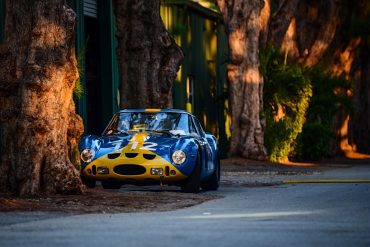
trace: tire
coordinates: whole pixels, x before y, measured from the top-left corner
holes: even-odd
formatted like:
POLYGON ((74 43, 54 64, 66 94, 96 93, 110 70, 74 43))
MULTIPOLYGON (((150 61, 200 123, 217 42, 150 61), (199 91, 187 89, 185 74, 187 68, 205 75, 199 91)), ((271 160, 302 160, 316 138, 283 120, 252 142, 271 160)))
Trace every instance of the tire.
POLYGON ((106 189, 119 189, 121 188, 121 184, 119 182, 115 181, 102 181, 101 183, 103 188, 106 189))
POLYGON ((215 164, 215 169, 210 178, 202 184, 202 189, 207 190, 216 190, 219 188, 220 180, 220 163, 219 158, 217 155, 216 166, 215 164))
POLYGON ((187 178, 182 186, 181 185, 182 192, 189 193, 199 193, 200 191, 201 183, 200 178, 201 172, 201 168, 200 155, 198 154, 196 162, 196 165, 192 174, 187 178))
POLYGON ((83 177, 81 177, 81 180, 83 184, 89 188, 95 188, 96 184, 96 182, 97 181, 93 180, 83 177))

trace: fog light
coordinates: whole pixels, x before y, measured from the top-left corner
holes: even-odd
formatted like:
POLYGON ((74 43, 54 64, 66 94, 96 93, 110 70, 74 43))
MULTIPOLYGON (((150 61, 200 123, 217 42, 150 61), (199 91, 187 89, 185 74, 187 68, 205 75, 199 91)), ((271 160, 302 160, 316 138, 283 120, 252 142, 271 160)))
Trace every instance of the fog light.
POLYGON ((176 171, 175 170, 171 170, 170 173, 170 175, 176 175, 176 171))
POLYGON ((151 168, 151 175, 163 175, 163 169, 161 168, 151 168))
POLYGON ((109 174, 109 168, 107 167, 98 167, 97 169, 97 173, 100 174, 109 174))

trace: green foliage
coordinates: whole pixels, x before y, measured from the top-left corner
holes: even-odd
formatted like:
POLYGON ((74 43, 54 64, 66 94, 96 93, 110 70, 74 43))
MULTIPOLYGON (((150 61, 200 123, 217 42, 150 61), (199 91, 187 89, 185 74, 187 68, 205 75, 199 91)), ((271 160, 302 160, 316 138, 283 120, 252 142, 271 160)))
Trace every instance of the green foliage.
POLYGON ((316 160, 330 155, 330 148, 335 140, 335 134, 333 130, 335 115, 339 112, 349 113, 352 109, 352 101, 351 97, 352 89, 352 83, 342 76, 333 76, 324 72, 323 68, 318 67, 311 69, 304 68, 297 64, 287 65, 285 57, 280 51, 270 47, 261 52, 260 60, 261 64, 260 69, 265 81, 264 90, 264 114, 266 119, 265 144, 271 161, 279 162, 287 159, 288 157, 294 160, 316 160), (281 116, 277 118, 279 110, 281 116))
POLYGON ((352 82, 348 80, 343 76, 332 76, 329 74, 324 72, 324 68, 317 67, 308 71, 314 89, 313 92, 314 96, 311 102, 308 113, 308 121, 312 123, 331 125, 333 118, 334 114, 338 112, 341 109, 346 109, 346 111, 350 111, 352 107, 352 100, 350 96, 352 91, 352 82))
POLYGON ((306 123, 303 128, 303 132, 298 135, 296 143, 295 152, 291 154, 291 158, 298 161, 306 161, 319 160, 320 158, 327 157, 330 151, 330 147, 331 143, 335 137, 335 136, 331 129, 329 125, 324 124, 306 123))
POLYGON ((305 119, 306 112, 308 108, 310 99, 312 95, 312 87, 308 76, 303 68, 297 64, 287 65, 283 55, 272 47, 269 47, 261 52, 260 57, 261 64, 260 69, 264 79, 264 112, 266 119, 265 144, 268 151, 270 160, 277 162, 287 159, 290 153, 294 152, 295 141, 298 135, 302 130, 305 119), (280 107, 284 116, 279 119, 276 119, 280 107))
POLYGON ((296 153, 291 157, 296 160, 317 160, 321 158, 330 156, 330 147, 335 139, 335 134, 332 128, 335 115, 339 112, 351 113, 352 109, 352 100, 351 96, 352 88, 352 82, 346 79, 342 76, 331 76, 324 72, 322 68, 317 67, 309 71, 309 75, 313 86, 313 94, 308 111, 307 118, 307 122, 304 127, 303 131, 297 139, 296 153))
POLYGON ((84 76, 85 72, 85 66, 84 62, 85 56, 85 48, 83 48, 78 52, 77 57, 77 67, 79 76, 77 80, 76 79, 75 87, 73 91, 74 94, 77 99, 80 99, 82 96, 84 92, 83 84, 81 78, 84 76))

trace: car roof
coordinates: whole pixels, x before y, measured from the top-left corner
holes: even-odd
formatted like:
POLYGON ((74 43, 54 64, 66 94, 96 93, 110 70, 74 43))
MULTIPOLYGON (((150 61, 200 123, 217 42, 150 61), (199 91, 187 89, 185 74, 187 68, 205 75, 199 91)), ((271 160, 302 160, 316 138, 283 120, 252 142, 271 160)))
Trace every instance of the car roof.
POLYGON ((157 112, 174 113, 185 113, 191 115, 190 113, 184 110, 178 109, 168 108, 164 109, 148 108, 138 108, 136 109, 124 109, 119 111, 119 113, 124 113, 141 112, 155 113, 157 112))

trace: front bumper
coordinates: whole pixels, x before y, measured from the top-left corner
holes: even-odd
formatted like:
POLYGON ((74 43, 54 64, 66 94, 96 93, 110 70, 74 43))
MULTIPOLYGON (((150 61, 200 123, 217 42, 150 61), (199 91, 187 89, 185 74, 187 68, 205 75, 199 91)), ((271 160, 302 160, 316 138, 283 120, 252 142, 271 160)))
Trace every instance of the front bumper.
POLYGON ((152 181, 157 181, 161 183, 169 183, 182 181, 188 177, 183 174, 173 165, 159 156, 152 153, 136 153, 134 157, 132 153, 129 154, 116 152, 105 155, 93 161, 84 167, 81 172, 81 175, 89 179, 96 180, 116 180, 128 183, 138 183, 142 182, 144 183, 152 181))

